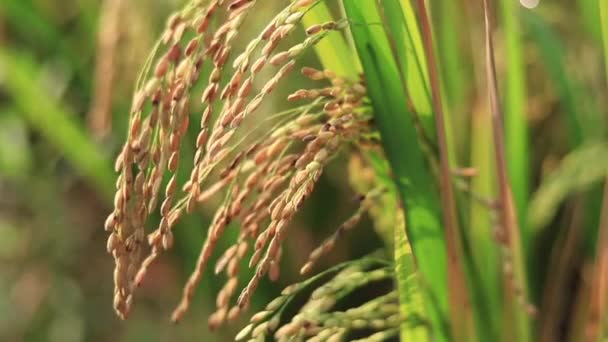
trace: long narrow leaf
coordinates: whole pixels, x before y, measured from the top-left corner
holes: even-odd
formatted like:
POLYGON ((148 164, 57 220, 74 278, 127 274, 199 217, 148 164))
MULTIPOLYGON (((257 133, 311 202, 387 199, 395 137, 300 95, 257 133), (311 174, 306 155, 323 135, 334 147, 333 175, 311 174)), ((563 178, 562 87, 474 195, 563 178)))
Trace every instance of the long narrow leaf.
POLYGON ((498 187, 498 209, 500 228, 503 235, 513 269, 511 274, 506 275, 506 280, 511 286, 508 299, 513 315, 515 330, 515 338, 519 341, 529 341, 531 337, 531 319, 527 312, 528 298, 528 286, 518 227, 517 212, 513 202, 513 197, 507 169, 507 161, 505 156, 504 135, 504 129, 502 125, 503 114, 499 99, 492 33, 493 28, 489 11, 488 0, 483 0, 485 30, 486 76, 488 85, 489 101, 491 109, 491 118, 498 187))
POLYGON ((474 337, 471 307, 465 274, 463 254, 461 243, 462 239, 459 228, 456 203, 452 181, 452 173, 450 169, 450 154, 446 130, 446 120, 444 114, 438 68, 434 50, 434 43, 430 21, 424 0, 417 0, 425 53, 428 66, 435 123, 439 155, 440 183, 440 195, 448 258, 448 278, 450 289, 450 313, 452 338, 456 341, 472 341, 474 337))
MULTIPOLYGON (((406 341, 426 341, 430 340, 429 328, 426 322, 427 315, 419 276, 410 244, 405 233, 405 228, 402 215, 397 215, 401 223, 393 228, 396 278, 400 296, 400 309, 402 316, 418 320, 423 324, 402 324, 401 331, 401 338, 406 341)), ((342 37, 334 34, 328 44, 316 46, 316 51, 322 65, 326 68, 336 70, 344 76, 355 78, 357 70, 353 67, 352 54, 347 54, 350 58, 336 58, 336 48, 344 49, 348 46, 342 37)), ((320 3, 313 8, 304 18, 306 25, 313 25, 318 22, 325 22, 333 19, 324 3, 320 3)), ((384 167, 374 167, 375 171, 382 177, 386 177, 389 171, 384 167)), ((388 188, 395 188, 389 184, 386 184, 388 188)), ((347 53, 345 49, 341 53, 347 53)))
POLYGON ((434 180, 427 167, 425 157, 421 148, 413 121, 404 96, 405 91, 399 78, 397 65, 392 57, 390 44, 382 26, 365 24, 381 22, 381 17, 373 1, 345 0, 343 3, 349 18, 355 24, 351 25, 351 30, 366 77, 385 151, 391 165, 405 208, 407 234, 413 250, 423 283, 427 285, 423 291, 435 340, 444 340, 448 336, 444 321, 447 312, 448 294, 447 288, 446 249, 440 218, 439 201, 434 180))
POLYGON ((492 139, 491 120, 489 113, 485 108, 478 108, 473 112, 471 120, 471 165, 477 170, 477 175, 471 179, 471 191, 479 199, 472 199, 470 207, 470 224, 465 231, 470 245, 474 246, 471 250, 472 257, 474 265, 479 274, 480 284, 480 295, 484 305, 488 307, 487 316, 483 318, 486 324, 481 326, 479 330, 486 331, 486 338, 496 339, 500 336, 502 304, 501 273, 500 254, 493 233, 495 222, 493 210, 487 206, 493 204, 482 202, 483 199, 492 199, 496 197, 494 150, 492 139))
POLYGON ((434 137, 435 127, 433 123, 433 114, 431 100, 431 95, 426 60, 424 56, 424 50, 416 20, 415 14, 411 5, 410 1, 386 0, 382 0, 383 19, 386 20, 390 42, 394 44, 399 70, 402 75, 408 95, 425 131, 429 136, 434 137))
POLYGON ((529 233, 525 226, 525 220, 527 208, 527 200, 529 193, 529 160, 528 131, 526 113, 526 80, 523 57, 522 36, 520 18, 520 6, 516 1, 508 0, 501 0, 503 31, 505 35, 507 71, 505 75, 505 115, 504 119, 505 139, 505 150, 510 180, 519 220, 518 219, 523 246, 527 246, 529 239, 529 233))

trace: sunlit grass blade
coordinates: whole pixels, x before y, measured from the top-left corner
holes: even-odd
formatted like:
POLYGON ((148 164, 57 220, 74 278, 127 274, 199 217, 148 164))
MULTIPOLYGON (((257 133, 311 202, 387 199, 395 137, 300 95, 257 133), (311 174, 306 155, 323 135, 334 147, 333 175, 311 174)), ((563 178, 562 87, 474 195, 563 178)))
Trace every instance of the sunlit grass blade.
MULTIPOLYGON (((461 27, 466 18, 464 15, 454 15, 454 13, 465 13, 463 9, 457 2, 437 0, 432 3, 433 12, 436 14, 434 18, 437 40, 439 48, 438 53, 441 62, 442 74, 445 85, 446 93, 446 97, 450 106, 460 107, 465 103, 468 78, 467 77, 468 67, 464 61, 464 55, 460 43, 463 39, 463 34, 467 33, 461 27)), ((467 116, 462 116, 463 120, 467 116)))
POLYGON ((471 119, 471 166, 475 168, 476 174, 471 180, 470 186, 472 193, 470 203, 470 219, 468 227, 464 230, 468 241, 472 247, 471 251, 473 262, 480 280, 480 293, 476 295, 482 299, 482 305, 488 308, 487 316, 483 318, 485 324, 479 328, 488 334, 487 338, 497 339, 500 335, 501 330, 502 304, 501 275, 501 265, 499 257, 498 243, 493 234, 495 227, 495 215, 492 208, 493 200, 496 196, 494 150, 492 139, 491 119, 487 110, 479 107, 474 110, 471 119), (490 199, 490 203, 482 202, 490 199))
POLYGON ((504 101, 505 115, 504 119, 505 141, 505 151, 513 195, 518 214, 520 231, 524 251, 529 241, 529 233, 525 226, 529 192, 529 156, 526 96, 526 79, 523 56, 522 28, 520 17, 520 5, 517 1, 507 0, 501 0, 502 26, 505 37, 506 63, 504 101))
MULTIPOLYGON (((411 247, 405 233, 405 228, 402 215, 400 220, 401 224, 393 229, 394 240, 395 265, 396 279, 400 297, 400 308, 401 314, 409 319, 417 319, 424 322, 427 318, 423 296, 419 277, 411 247)), ((347 43, 338 33, 333 33, 330 40, 316 46, 316 53, 323 66, 328 69, 335 70, 340 74, 355 79, 358 71, 353 67, 352 54, 347 54, 348 58, 336 58, 338 55, 336 49, 346 53, 347 43)), ((430 336, 428 324, 410 324, 404 323, 401 328, 401 339, 407 341, 430 341, 430 336)), ((325 3, 319 3, 304 17, 304 23, 308 25, 333 20, 325 3)), ((387 168, 375 166, 374 170, 382 177, 388 176, 387 168)), ((388 189, 395 189, 391 185, 387 184, 388 189)))
POLYGON ((369 92, 375 111, 377 123, 382 136, 383 145, 391 166, 405 209, 407 234, 415 256, 422 282, 428 286, 423 289, 424 297, 432 327, 432 332, 434 340, 445 340, 449 336, 445 321, 448 309, 448 300, 446 254, 446 247, 440 217, 440 206, 435 183, 428 169, 424 154, 419 143, 416 130, 412 120, 413 113, 408 110, 404 89, 399 78, 399 70, 392 56, 391 47, 382 25, 366 25, 365 23, 381 23, 381 17, 373 1, 343 1, 345 10, 352 23, 350 27, 366 77, 369 92))
POLYGON ((416 113, 429 137, 434 138, 435 127, 433 121, 433 113, 427 63, 419 29, 417 23, 415 13, 410 1, 382 0, 382 17, 386 22, 389 41, 395 51, 399 70, 404 81, 408 96, 416 113))
POLYGON ((445 232, 448 261, 448 279, 450 290, 449 296, 450 302, 450 313, 452 338, 456 341, 473 341, 475 337, 472 309, 468 291, 469 290, 465 274, 463 252, 461 242, 462 240, 452 179, 452 173, 450 163, 450 152, 446 129, 447 123, 444 113, 442 94, 432 31, 429 15, 424 0, 419 0, 417 3, 425 55, 427 61, 432 102, 433 106, 439 158, 439 173, 440 195, 443 223, 445 232))
POLYGON ((497 211, 501 234, 508 252, 508 262, 513 266, 509 274, 505 274, 505 281, 509 286, 506 299, 509 308, 507 312, 511 313, 513 322, 515 340, 520 341, 528 341, 532 339, 531 324, 531 317, 528 312, 529 299, 527 277, 525 269, 525 259, 523 255, 518 226, 517 212, 514 203, 507 167, 507 159, 505 155, 504 130, 502 122, 503 116, 498 89, 492 32, 493 28, 489 9, 488 0, 483 0, 485 31, 486 74, 491 112, 491 120, 496 170, 496 175, 498 186, 497 211))
POLYGON ((470 114, 468 116, 467 99, 470 89, 470 66, 465 63, 466 55, 463 51, 466 31, 463 26, 467 20, 465 15, 454 15, 454 13, 463 13, 467 12, 458 2, 437 0, 431 3, 436 37, 438 49, 439 66, 444 91, 448 139, 450 143, 451 159, 454 166, 462 165, 463 161, 468 160, 468 145, 470 141, 469 128, 470 114))

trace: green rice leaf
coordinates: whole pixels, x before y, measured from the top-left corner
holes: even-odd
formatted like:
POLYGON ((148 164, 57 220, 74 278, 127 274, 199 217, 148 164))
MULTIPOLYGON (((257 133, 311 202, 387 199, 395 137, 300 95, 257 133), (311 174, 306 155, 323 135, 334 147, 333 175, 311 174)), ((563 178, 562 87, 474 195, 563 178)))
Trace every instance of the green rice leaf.
POLYGON ((381 22, 381 16, 373 1, 351 1, 343 1, 348 18, 353 23, 350 27, 365 74, 384 148, 392 168, 394 179, 400 192, 405 209, 407 234, 420 272, 424 300, 432 328, 432 339, 437 340, 446 340, 448 335, 444 321, 446 317, 448 300, 446 262, 446 246, 440 216, 440 209, 435 180, 430 172, 412 119, 413 114, 408 108, 405 96, 405 90, 399 77, 399 69, 392 56, 390 43, 384 28, 380 25, 370 24, 381 22))
POLYGON ((529 233, 525 226, 525 220, 529 194, 529 164, 528 129, 526 107, 526 79, 524 66, 520 12, 521 6, 516 1, 508 0, 501 1, 503 31, 505 36, 507 72, 505 74, 504 101, 505 115, 504 119, 505 139, 505 151, 511 186, 519 220, 520 232, 524 249, 529 240, 529 233))

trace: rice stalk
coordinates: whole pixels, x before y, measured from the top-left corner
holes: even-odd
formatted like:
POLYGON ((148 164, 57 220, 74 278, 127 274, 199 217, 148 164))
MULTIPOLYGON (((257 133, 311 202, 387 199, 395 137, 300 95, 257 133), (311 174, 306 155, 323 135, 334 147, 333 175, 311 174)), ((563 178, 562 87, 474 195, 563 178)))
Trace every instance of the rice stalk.
POLYGON ((447 249, 448 279, 450 291, 452 330, 452 338, 457 341, 472 340, 473 334, 471 305, 467 288, 466 278, 463 266, 463 254, 461 244, 462 238, 459 230, 456 205, 452 182, 452 174, 450 170, 450 161, 442 99, 441 95, 430 23, 424 0, 417 1, 419 9, 423 40, 429 72, 432 99, 439 152, 440 170, 440 194, 447 249))
POLYGON ((363 66, 384 150, 392 170, 392 180, 399 191, 405 213, 407 236, 415 255, 422 287, 422 293, 430 324, 431 337, 438 340, 447 340, 449 332, 445 320, 448 309, 446 256, 445 241, 440 221, 440 204, 437 196, 435 180, 429 170, 427 157, 421 143, 416 113, 408 104, 407 98, 403 96, 405 92, 385 29, 380 25, 361 25, 363 23, 376 23, 382 20, 374 1, 360 1, 356 2, 344 1, 343 5, 350 20, 359 24, 350 27, 359 57, 363 66), (433 258, 423 257, 432 254, 433 258))
POLYGON ((513 309, 513 318, 515 322, 517 338, 523 341, 530 340, 530 317, 535 313, 535 307, 529 303, 525 267, 525 262, 522 258, 516 209, 514 205, 507 170, 504 144, 503 117, 499 101, 492 35, 492 24, 487 0, 483 0, 485 30, 486 76, 489 92, 489 101, 491 109, 492 129, 494 140, 494 149, 498 186, 498 194, 497 205, 498 209, 500 241, 504 244, 503 257, 505 265, 504 274, 507 287, 507 293, 513 298, 512 303, 518 303, 513 309))
POLYGON ((93 99, 93 103, 87 117, 89 128, 95 137, 101 138, 107 135, 112 124, 111 110, 112 100, 112 91, 114 87, 116 67, 116 58, 118 41, 121 35, 119 22, 123 8, 123 4, 122 0, 105 0, 102 5, 102 14, 99 25, 98 44, 98 52, 95 69, 95 87, 93 99))

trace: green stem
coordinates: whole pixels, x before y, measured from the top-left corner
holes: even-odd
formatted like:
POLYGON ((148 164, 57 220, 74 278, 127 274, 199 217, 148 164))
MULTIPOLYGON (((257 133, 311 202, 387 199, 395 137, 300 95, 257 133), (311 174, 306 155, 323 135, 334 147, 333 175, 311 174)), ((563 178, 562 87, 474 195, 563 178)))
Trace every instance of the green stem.
POLYGON ((527 215, 526 212, 528 204, 529 190, 529 164, 528 131, 526 119, 526 81, 523 57, 523 51, 521 39, 521 25, 519 17, 519 5, 517 1, 511 0, 501 0, 502 18, 506 47, 506 72, 504 129, 505 135, 505 157, 507 161, 507 168, 519 221, 520 232, 524 249, 528 245, 529 235, 525 225, 527 215))
POLYGON ((452 336, 455 341, 467 341, 471 340, 470 326, 471 322, 471 307, 466 285, 466 281, 462 267, 462 250, 460 244, 462 240, 458 227, 457 210, 451 178, 449 155, 446 133, 442 99, 432 37, 430 22, 424 0, 417 0, 420 16, 423 43, 426 56, 430 81, 432 99, 439 152, 440 172, 440 195, 442 206, 443 220, 447 245, 448 278, 450 293, 452 328, 452 336))
POLYGON ((492 37, 492 26, 489 11, 488 0, 483 0, 485 31, 486 63, 487 67, 486 72, 489 95, 494 143, 497 176, 498 182, 498 198, 499 220, 503 237, 508 250, 510 260, 508 260, 512 265, 512 274, 505 274, 506 282, 510 288, 507 292, 509 302, 513 307, 513 317, 516 328, 516 341, 531 341, 530 318, 524 309, 528 304, 528 293, 524 261, 522 257, 516 209, 513 203, 513 197, 507 169, 507 159, 505 154, 504 131, 502 123, 503 115, 499 102, 496 70, 492 37))

